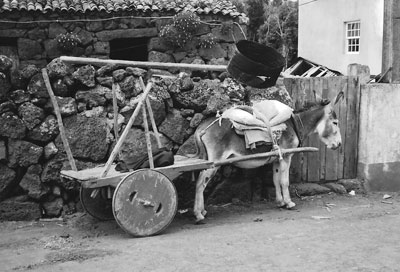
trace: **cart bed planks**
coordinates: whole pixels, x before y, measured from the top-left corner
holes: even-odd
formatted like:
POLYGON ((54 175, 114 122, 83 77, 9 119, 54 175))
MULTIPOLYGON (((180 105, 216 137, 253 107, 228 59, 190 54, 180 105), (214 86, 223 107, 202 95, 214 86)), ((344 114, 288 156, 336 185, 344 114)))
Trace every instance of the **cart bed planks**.
MULTIPOLYGON (((86 169, 78 171, 68 170, 61 170, 61 176, 65 178, 71 179, 77 181, 81 183, 83 187, 88 188, 96 188, 106 186, 111 186, 116 187, 118 184, 129 172, 120 172, 115 169, 116 164, 113 164, 110 169, 107 176, 101 178, 101 174, 104 168, 104 166, 86 169)), ((167 176, 171 180, 177 177, 184 172, 193 171, 198 171, 206 169, 213 167, 213 162, 205 160, 194 158, 184 157, 186 156, 174 155, 174 164, 169 166, 164 167, 160 167, 153 169, 160 172, 167 176)))

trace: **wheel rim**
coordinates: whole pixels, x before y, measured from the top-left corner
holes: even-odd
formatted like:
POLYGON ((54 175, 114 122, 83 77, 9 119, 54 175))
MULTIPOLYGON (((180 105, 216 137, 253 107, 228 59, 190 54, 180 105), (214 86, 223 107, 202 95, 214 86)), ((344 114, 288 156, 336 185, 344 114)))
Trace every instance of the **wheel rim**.
POLYGON ((85 188, 81 186, 80 191, 80 197, 81 203, 84 209, 88 214, 97 219, 104 221, 113 219, 112 204, 112 199, 108 198, 106 193, 107 187, 95 188, 85 188), (93 190, 99 190, 96 196, 92 197, 93 190))
POLYGON ((116 221, 126 232, 134 236, 148 236, 157 234, 164 230, 172 221, 175 215, 177 208, 177 197, 176 190, 172 182, 163 174, 157 171, 149 169, 140 169, 126 176, 118 185, 115 190, 112 203, 112 210, 116 221))

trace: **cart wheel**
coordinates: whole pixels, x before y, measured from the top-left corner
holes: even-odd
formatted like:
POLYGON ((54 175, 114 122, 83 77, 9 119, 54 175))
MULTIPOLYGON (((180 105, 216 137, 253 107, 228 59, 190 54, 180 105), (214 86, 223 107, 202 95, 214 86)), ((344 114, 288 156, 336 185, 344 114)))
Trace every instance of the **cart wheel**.
POLYGON ((85 211, 96 219, 104 221, 113 219, 112 204, 112 200, 109 198, 107 198, 107 193, 108 187, 96 188, 85 188, 81 186, 80 191, 80 199, 83 207, 85 211), (92 197, 93 190, 98 190, 98 193, 92 197))
POLYGON ((164 230, 172 221, 175 215, 177 208, 177 195, 176 190, 172 182, 162 173, 148 169, 142 169, 133 172, 122 179, 115 190, 112 202, 114 217, 120 227, 133 236, 147 236, 154 235, 164 230))

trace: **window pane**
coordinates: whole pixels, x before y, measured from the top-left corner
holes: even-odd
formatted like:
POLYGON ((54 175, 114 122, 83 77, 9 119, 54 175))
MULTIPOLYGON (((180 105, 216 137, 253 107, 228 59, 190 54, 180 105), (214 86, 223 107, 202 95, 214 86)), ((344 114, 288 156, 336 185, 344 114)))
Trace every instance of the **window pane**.
POLYGON ((354 22, 347 22, 346 25, 345 32, 347 43, 346 48, 347 52, 351 53, 355 53, 359 52, 360 48, 360 28, 361 24, 358 20, 354 22))

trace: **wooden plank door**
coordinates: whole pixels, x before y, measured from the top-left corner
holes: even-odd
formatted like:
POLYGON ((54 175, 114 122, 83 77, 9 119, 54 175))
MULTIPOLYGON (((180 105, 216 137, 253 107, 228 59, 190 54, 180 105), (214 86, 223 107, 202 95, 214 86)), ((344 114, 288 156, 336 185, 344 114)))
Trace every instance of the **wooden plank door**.
POLYGON ((339 119, 339 125, 342 137, 342 146, 336 150, 327 149, 325 145, 318 139, 318 135, 313 134, 302 144, 305 146, 319 147, 319 152, 294 154, 293 158, 290 173, 292 181, 315 182, 322 180, 331 181, 346 178, 355 178, 357 174, 358 122, 360 86, 356 77, 330 77, 324 78, 321 77, 317 78, 288 78, 284 80, 287 89, 293 100, 293 107, 300 110, 306 103, 315 101, 316 95, 323 98, 333 101, 336 96, 340 91, 344 91, 344 99, 333 107, 339 119))

